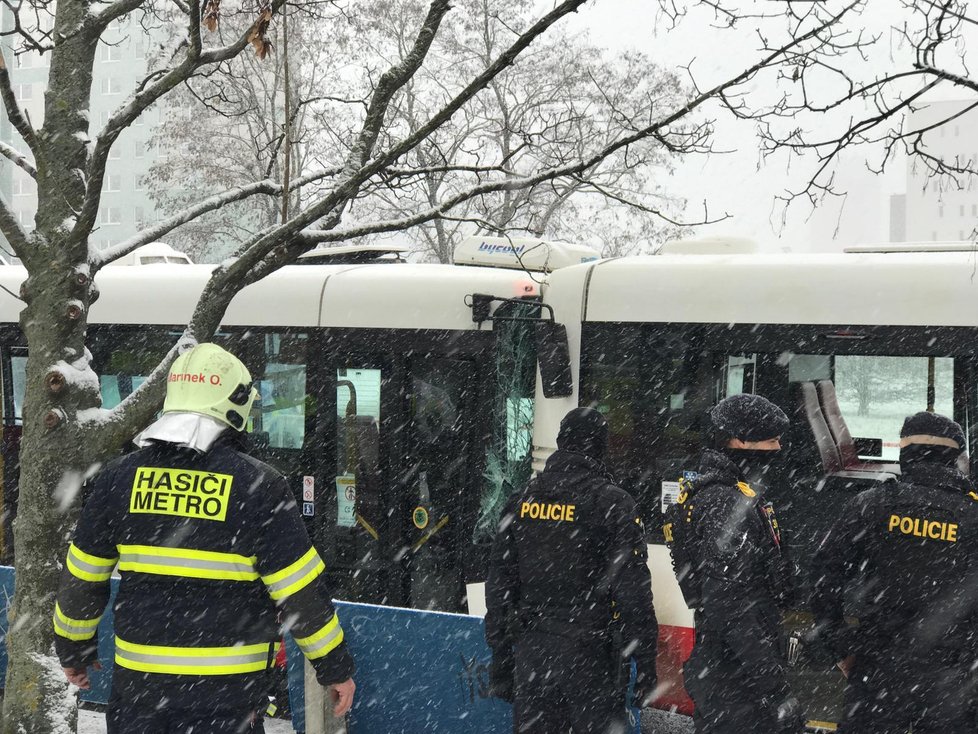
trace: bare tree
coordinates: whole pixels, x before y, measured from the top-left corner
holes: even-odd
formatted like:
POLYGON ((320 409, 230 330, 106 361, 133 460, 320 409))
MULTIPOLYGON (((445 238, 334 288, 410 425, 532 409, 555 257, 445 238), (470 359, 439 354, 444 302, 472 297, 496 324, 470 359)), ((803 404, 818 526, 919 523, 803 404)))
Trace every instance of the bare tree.
MULTIPOLYGON (((65 542, 71 531, 77 500, 77 488, 86 472, 116 451, 152 418, 161 403, 167 368, 179 351, 214 334, 233 295, 317 245, 405 229, 447 217, 470 202, 525 190, 578 181, 617 155, 647 163, 650 143, 671 154, 708 143, 708 130, 684 124, 706 101, 729 97, 762 70, 782 67, 803 49, 818 50, 825 28, 841 20, 838 15, 795 35, 709 89, 664 101, 630 99, 602 122, 601 134, 579 138, 573 157, 553 158, 542 154, 513 170, 498 154, 460 166, 458 162, 429 166, 412 154, 484 94, 558 22, 584 4, 585 0, 559 0, 549 11, 515 25, 468 77, 439 90, 430 111, 409 128, 393 113, 413 79, 424 69, 436 38, 464 16, 450 16, 450 0, 432 0, 407 19, 414 30, 408 42, 387 57, 351 54, 348 65, 365 70, 359 103, 334 102, 355 114, 336 115, 334 159, 291 180, 290 188, 312 191, 283 222, 268 223, 239 244, 235 255, 214 270, 183 333, 163 361, 139 388, 111 410, 100 409, 99 383, 86 348, 88 311, 98 294, 92 279, 109 262, 217 209, 257 197, 281 197, 284 187, 268 175, 203 197, 106 251, 98 252, 88 244, 99 207, 107 157, 120 134, 175 89, 199 76, 223 74, 224 66, 250 46, 265 58, 271 53, 268 30, 283 1, 259 2, 256 10, 231 8, 214 0, 176 0, 178 11, 169 15, 146 0, 116 0, 91 6, 86 0, 58 0, 50 33, 29 24, 37 6, 13 5, 16 37, 51 57, 43 123, 37 126, 18 107, 5 64, 0 66, 0 94, 7 116, 23 141, 23 149, 0 148, 0 154, 33 173, 39 195, 34 229, 25 231, 6 202, 0 201, 0 228, 27 269, 21 327, 28 344, 19 505, 15 525, 16 596, 11 609, 3 732, 48 734, 74 727, 74 714, 52 650, 53 601, 65 542), (100 37, 112 21, 141 9, 174 29, 168 50, 90 142, 87 115, 95 51, 100 37), (360 215, 359 202, 396 181, 412 183, 444 167, 457 177, 450 191, 387 219, 360 215), (237 12, 250 18, 240 31, 230 22, 237 12), (202 25, 215 29, 220 16, 232 30, 206 32, 202 25)), ((314 3, 320 13, 336 13, 338 23, 370 4, 352 4, 350 10, 314 3)), ((565 140, 583 129, 556 116, 555 128, 565 140)))
MULTIPOLYGON (((637 109, 676 106, 685 91, 677 75, 638 53, 610 53, 592 46, 585 37, 555 29, 491 82, 488 87, 405 157, 402 166, 379 185, 366 187, 356 199, 357 216, 375 218, 400 217, 454 195, 471 185, 471 173, 487 160, 501 160, 509 176, 578 159, 582 140, 612 139, 624 120, 636 119, 637 109)), ((575 177, 480 196, 458 206, 452 214, 421 225, 412 232, 426 258, 447 263, 463 234, 520 232, 594 243, 610 254, 622 254, 680 233, 678 216, 685 203, 668 195, 661 182, 671 171, 678 154, 652 140, 635 144, 575 177)), ((283 64, 262 68, 251 58, 230 61, 228 74, 192 80, 170 100, 180 114, 168 115, 156 136, 162 156, 152 170, 150 185, 158 205, 168 209, 200 194, 251 181, 266 168, 280 182, 283 128, 283 64)), ((372 71, 336 73, 335 49, 341 47, 356 57, 391 61, 411 46, 412 22, 425 7, 419 0, 373 3, 341 26, 292 21, 295 75, 303 80, 293 89, 296 172, 342 165, 337 155, 363 101, 362 90, 372 71)), ((387 132, 416 132, 445 99, 446 91, 459 87, 488 65, 529 21, 529 6, 517 0, 462 0, 455 6, 465 21, 445 27, 433 43, 425 63, 392 102, 387 132)), ((191 251, 220 234, 226 239, 238 238, 274 214, 253 206, 230 206, 179 229, 171 239, 191 251)), ((692 134, 681 150, 696 150, 692 134)), ((318 194, 314 186, 302 195, 309 201, 318 194)))
POLYGON ((785 207, 799 200, 816 207, 825 197, 845 196, 835 177, 842 153, 862 155, 870 172, 881 173, 896 162, 902 166, 908 156, 919 180, 934 179, 938 191, 972 189, 978 169, 978 154, 945 153, 939 141, 941 128, 957 123, 978 107, 978 77, 973 73, 975 48, 978 37, 978 11, 965 0, 902 0, 888 4, 836 0, 814 3, 778 3, 760 7, 727 0, 693 0, 687 3, 660 2, 664 14, 679 26, 693 13, 708 14, 717 27, 755 33, 763 51, 778 47, 780 40, 819 27, 817 45, 793 50, 783 66, 758 76, 767 91, 765 103, 739 95, 723 95, 725 108, 741 119, 755 122, 767 163, 780 160, 800 168, 800 184, 786 188, 780 198, 785 207), (957 104, 934 104, 953 97, 960 100, 957 104))

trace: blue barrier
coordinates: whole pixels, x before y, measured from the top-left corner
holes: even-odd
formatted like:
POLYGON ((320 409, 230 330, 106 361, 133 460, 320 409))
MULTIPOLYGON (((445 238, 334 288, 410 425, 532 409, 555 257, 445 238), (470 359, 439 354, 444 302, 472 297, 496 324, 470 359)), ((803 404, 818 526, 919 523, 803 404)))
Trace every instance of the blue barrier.
MULTIPOLYGON (((511 706, 488 695, 490 652, 484 640, 484 621, 478 617, 345 602, 336 602, 348 645, 356 661, 357 694, 349 725, 350 734, 413 734, 418 731, 434 734, 506 734, 512 730, 511 706)), ((92 689, 82 692, 82 701, 105 704, 108 700, 113 665, 112 600, 99 626, 99 654, 102 670, 91 673, 92 689)), ((286 638, 289 699, 293 710, 293 728, 298 732, 305 732, 302 654, 290 636, 286 638)), ((6 641, 7 611, 14 589, 14 570, 9 567, 0 567, 0 589, 3 595, 3 612, 0 616, 0 675, 5 675, 7 663, 6 641)), ((112 579, 112 599, 117 591, 118 579, 112 579)), ((639 732, 635 709, 635 734, 639 732)))

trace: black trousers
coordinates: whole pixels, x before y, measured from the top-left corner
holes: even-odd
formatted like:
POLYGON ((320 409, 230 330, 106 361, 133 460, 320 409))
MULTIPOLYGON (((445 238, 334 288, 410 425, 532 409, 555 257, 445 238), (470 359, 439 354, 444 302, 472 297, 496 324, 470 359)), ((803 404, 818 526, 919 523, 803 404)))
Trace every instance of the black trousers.
POLYGON ((236 710, 222 709, 213 710, 187 709, 162 702, 148 690, 144 701, 123 700, 115 695, 111 696, 106 713, 106 734, 264 734, 262 720, 251 707, 236 710))
POLYGON ((743 666, 720 640, 712 640, 706 635, 698 635, 692 654, 684 666, 685 689, 694 702, 693 722, 696 734, 743 734, 747 732, 781 732, 797 734, 797 730, 778 723, 776 710, 763 700, 756 684, 745 674, 743 666))
POLYGON ((976 731, 971 701, 975 693, 973 676, 966 665, 949 665, 935 660, 929 666, 925 661, 895 659, 891 656, 876 657, 859 655, 847 680, 843 721, 839 729, 840 734, 906 734, 912 726, 913 734, 951 734, 976 731))
POLYGON ((514 732, 522 734, 624 734, 629 729, 624 697, 624 683, 620 687, 609 644, 585 643, 578 639, 541 632, 527 632, 515 645, 514 700, 513 704, 514 732))

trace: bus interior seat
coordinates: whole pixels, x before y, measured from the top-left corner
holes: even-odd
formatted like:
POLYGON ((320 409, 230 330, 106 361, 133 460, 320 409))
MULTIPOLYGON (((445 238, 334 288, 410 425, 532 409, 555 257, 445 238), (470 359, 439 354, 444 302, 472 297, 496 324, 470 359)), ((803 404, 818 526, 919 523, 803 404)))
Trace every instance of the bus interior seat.
POLYGON ((858 471, 845 468, 837 445, 832 435, 818 399, 818 392, 815 382, 793 383, 795 413, 791 447, 792 462, 796 467, 794 481, 787 500, 779 508, 788 543, 801 572, 798 591, 806 597, 810 591, 814 570, 811 565, 815 552, 828 530, 836 520, 841 509, 855 494, 893 476, 879 469, 882 465, 873 465, 872 470, 858 471))
POLYGON ((843 464, 838 447, 833 438, 819 403, 815 384, 811 382, 797 383, 798 399, 798 411, 805 419, 817 448, 823 471, 825 475, 833 474, 843 469, 843 464))
POLYGON ((834 384, 831 380, 821 380, 816 383, 816 388, 823 415, 836 446, 841 460, 843 469, 849 471, 862 471, 900 473, 898 464, 867 461, 860 460, 853 438, 840 408, 834 384))

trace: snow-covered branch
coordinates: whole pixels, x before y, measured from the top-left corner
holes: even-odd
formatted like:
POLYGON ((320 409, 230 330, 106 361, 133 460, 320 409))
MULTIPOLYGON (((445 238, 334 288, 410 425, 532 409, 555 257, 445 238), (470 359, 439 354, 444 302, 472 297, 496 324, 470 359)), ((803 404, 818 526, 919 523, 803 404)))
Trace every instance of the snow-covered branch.
POLYGON ((185 332, 145 380, 131 393, 117 405, 111 409, 94 408, 79 412, 77 419, 79 431, 83 437, 87 435, 97 435, 100 443, 118 450, 142 428, 147 425, 159 409, 164 397, 169 369, 175 359, 181 354, 196 345, 198 341, 185 332))
MULTIPOLYGON (((178 227, 188 223, 209 212, 256 195, 279 196, 283 193, 283 185, 270 179, 266 179, 251 184, 243 185, 209 197, 195 205, 164 219, 152 226, 144 229, 116 245, 92 255, 90 260, 92 272, 96 272, 107 264, 131 252, 140 246, 156 241, 178 227)), ((336 175, 339 169, 328 169, 309 173, 293 180, 288 188, 291 191, 313 182, 336 175)))
POLYGON ((37 154, 38 144, 36 132, 24 115, 17 102, 12 86, 8 69, 2 51, 0 51, 0 94, 9 120, 33 153, 37 154))
POLYGON ((28 236, 6 201, 0 198, 0 231, 8 241, 17 256, 23 258, 29 246, 28 236))
MULTIPOLYGON (((122 132, 127 128, 155 102, 203 68, 216 64, 234 57, 248 45, 251 34, 261 21, 260 17, 241 34, 233 44, 207 52, 203 51, 200 20, 201 9, 199 0, 190 0, 188 17, 188 34, 189 44, 181 61, 171 68, 158 74, 154 80, 142 86, 113 114, 97 137, 86 170, 87 183, 85 197, 73 231, 73 237, 77 240, 86 239, 95 223, 101 198, 101 192, 109 151, 122 132)), ((274 0, 272 7, 273 13, 279 8, 284 0, 274 0)))
POLYGON ((37 178, 37 172, 36 168, 29 158, 12 146, 0 140, 0 155, 4 156, 26 172, 33 178, 37 178))

